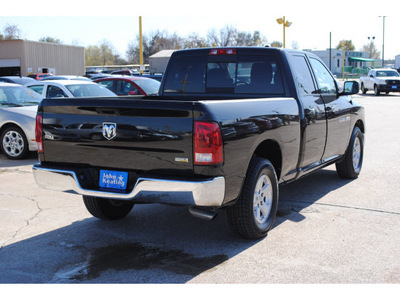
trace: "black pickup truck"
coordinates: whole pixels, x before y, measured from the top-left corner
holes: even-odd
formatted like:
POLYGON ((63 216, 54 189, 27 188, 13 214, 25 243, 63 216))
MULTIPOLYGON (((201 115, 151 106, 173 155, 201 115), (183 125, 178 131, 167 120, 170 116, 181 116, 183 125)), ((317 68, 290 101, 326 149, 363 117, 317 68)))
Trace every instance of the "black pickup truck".
POLYGON ((34 176, 38 185, 43 188, 81 194, 87 210, 97 218, 113 220, 125 217, 136 203, 161 203, 187 206, 194 216, 212 220, 222 209, 226 209, 232 230, 245 238, 255 239, 265 236, 272 226, 277 212, 280 184, 288 183, 335 162, 338 175, 344 178, 357 178, 362 167, 365 129, 364 109, 352 100, 350 95, 359 92, 358 82, 345 82, 342 88, 318 57, 304 52, 271 48, 244 47, 240 48, 206 48, 176 51, 171 57, 158 96, 104 98, 44 99, 38 107, 36 137, 40 162, 33 167, 34 176))

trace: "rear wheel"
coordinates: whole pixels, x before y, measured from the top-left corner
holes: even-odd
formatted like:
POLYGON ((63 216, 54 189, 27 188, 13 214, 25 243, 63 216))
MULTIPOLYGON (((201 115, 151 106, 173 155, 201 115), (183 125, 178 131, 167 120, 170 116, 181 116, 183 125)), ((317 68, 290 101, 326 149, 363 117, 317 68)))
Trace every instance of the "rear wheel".
POLYGON ((21 159, 27 155, 28 151, 28 144, 25 135, 21 129, 16 127, 10 127, 5 129, 1 135, 1 149, 5 156, 10 159, 21 159))
POLYGON ((271 162, 263 158, 256 157, 251 160, 241 195, 235 204, 227 208, 229 224, 233 232, 247 239, 257 239, 266 236, 268 232, 272 227, 275 219, 278 206, 278 183, 275 170, 271 162))
POLYGON ((358 177, 361 171, 363 161, 364 145, 364 135, 358 127, 355 127, 352 134, 349 145, 343 158, 340 162, 336 163, 336 169, 339 176, 343 178, 350 179, 354 179, 358 177))
POLYGON ((97 218, 105 220, 116 220, 124 218, 130 212, 134 205, 134 203, 126 201, 121 201, 104 198, 100 198, 89 196, 83 196, 83 200, 86 207, 90 214, 97 218))

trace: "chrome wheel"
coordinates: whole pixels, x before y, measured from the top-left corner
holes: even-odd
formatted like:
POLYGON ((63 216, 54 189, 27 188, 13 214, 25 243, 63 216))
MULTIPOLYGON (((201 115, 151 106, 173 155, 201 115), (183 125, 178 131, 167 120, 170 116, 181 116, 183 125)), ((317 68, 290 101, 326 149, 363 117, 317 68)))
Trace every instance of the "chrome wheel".
POLYGON ((21 156, 23 153, 25 148, 25 144, 24 139, 20 133, 19 132, 10 130, 4 135, 2 143, 3 143, 3 148, 7 155, 11 157, 16 157, 14 158, 21 156))
POLYGON ((255 220, 260 224, 262 224, 266 222, 270 214, 272 205, 273 195, 273 191, 271 181, 267 175, 262 175, 258 180, 255 187, 253 202, 253 207, 255 220))
POLYGON ((359 172, 360 167, 361 155, 361 143, 359 138, 357 137, 354 142, 353 148, 353 152, 352 157, 353 167, 355 171, 359 172))

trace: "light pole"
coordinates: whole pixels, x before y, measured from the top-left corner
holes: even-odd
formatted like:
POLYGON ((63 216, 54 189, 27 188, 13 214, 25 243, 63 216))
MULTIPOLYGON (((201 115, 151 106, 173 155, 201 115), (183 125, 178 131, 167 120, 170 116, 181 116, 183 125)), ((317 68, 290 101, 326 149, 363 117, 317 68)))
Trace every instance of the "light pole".
POLYGON ((284 18, 280 18, 276 20, 278 24, 282 24, 283 26, 283 48, 285 48, 285 27, 289 27, 293 24, 292 23, 286 20, 285 21, 285 16, 282 17, 284 18))
POLYGON ((382 52, 382 67, 384 67, 384 47, 385 31, 385 18, 388 16, 380 16, 378 17, 382 17, 383 21, 383 37, 382 52))

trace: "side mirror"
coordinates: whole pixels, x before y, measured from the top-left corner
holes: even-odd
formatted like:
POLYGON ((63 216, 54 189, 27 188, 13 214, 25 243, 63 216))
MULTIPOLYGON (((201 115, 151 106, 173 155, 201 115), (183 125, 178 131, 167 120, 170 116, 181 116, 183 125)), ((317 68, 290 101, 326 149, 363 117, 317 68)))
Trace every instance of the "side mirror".
POLYGON ((130 95, 137 95, 137 92, 135 91, 131 91, 127 94, 130 95))
POLYGON ((345 83, 344 81, 344 85, 343 92, 339 94, 342 95, 349 95, 358 94, 360 88, 359 87, 359 83, 356 81, 346 81, 345 83))

